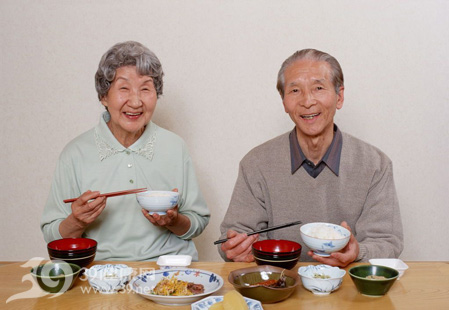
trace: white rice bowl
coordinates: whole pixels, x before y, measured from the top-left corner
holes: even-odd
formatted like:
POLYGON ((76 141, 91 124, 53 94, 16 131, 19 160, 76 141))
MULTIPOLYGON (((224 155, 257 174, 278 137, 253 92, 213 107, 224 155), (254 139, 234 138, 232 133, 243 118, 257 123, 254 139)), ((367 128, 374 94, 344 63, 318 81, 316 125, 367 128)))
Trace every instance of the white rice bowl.
POLYGON ((339 251, 345 247, 349 241, 351 234, 351 232, 342 226, 330 223, 325 223, 318 222, 314 223, 309 223, 301 226, 300 230, 300 234, 302 239, 306 245, 308 247, 316 254, 322 256, 329 256, 333 252, 339 251))

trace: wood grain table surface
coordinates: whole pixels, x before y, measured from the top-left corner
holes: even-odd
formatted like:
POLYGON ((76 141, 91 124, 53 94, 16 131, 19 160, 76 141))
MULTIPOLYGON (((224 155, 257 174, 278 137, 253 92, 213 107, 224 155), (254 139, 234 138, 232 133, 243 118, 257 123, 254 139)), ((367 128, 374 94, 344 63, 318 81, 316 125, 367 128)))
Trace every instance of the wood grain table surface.
MULTIPOLYGON (((279 310, 288 309, 314 310, 325 309, 376 309, 380 310, 395 309, 426 309, 430 310, 449 309, 449 262, 406 262, 409 268, 384 297, 369 297, 359 294, 347 272, 344 278, 342 285, 338 290, 326 296, 317 296, 308 291, 300 284, 289 299, 273 304, 263 304, 263 310, 275 309, 279 310)), ((46 261, 46 260, 31 261, 0 265, 0 309, 106 309, 171 309, 188 310, 191 306, 166 306, 157 304, 129 290, 125 290, 116 294, 105 294, 95 293, 90 287, 83 275, 78 279, 70 290, 57 296, 53 294, 45 294, 34 281, 30 273, 30 268, 46 261)), ((227 280, 230 271, 237 269, 255 266, 255 263, 207 262, 193 262, 190 267, 196 269, 211 271, 221 275, 224 281, 223 287, 212 295, 223 295, 234 287, 227 280)), ((123 263, 133 268, 136 275, 158 267, 154 262, 114 262, 96 261, 92 264, 123 263)), ((298 263, 293 270, 296 271, 300 267, 310 263, 298 263)), ((355 264, 346 267, 347 270, 355 264)))

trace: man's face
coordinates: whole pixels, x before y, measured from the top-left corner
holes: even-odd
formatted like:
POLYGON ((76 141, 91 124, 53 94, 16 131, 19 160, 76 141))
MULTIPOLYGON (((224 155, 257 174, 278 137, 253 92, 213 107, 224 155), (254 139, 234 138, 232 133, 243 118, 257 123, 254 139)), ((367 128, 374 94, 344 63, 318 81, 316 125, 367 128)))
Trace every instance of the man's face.
POLYGON ((331 69, 329 63, 309 60, 299 60, 288 66, 284 73, 284 94, 283 103, 286 113, 288 113, 296 126, 298 134, 310 138, 323 137, 333 134, 333 119, 337 109, 339 109, 343 106, 344 96, 344 87, 340 87, 339 95, 337 94, 331 80, 331 69))

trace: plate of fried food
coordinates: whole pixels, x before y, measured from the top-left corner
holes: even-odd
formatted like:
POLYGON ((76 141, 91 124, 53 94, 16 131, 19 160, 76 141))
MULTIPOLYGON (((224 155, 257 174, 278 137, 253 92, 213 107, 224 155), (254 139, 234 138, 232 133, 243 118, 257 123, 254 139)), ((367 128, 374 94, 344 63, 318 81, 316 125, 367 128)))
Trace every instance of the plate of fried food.
POLYGON ((182 268, 177 269, 153 270, 136 276, 130 281, 129 286, 135 293, 154 302, 165 305, 187 305, 204 298, 209 295, 219 290, 223 285, 223 279, 218 275, 212 272, 196 269, 182 268))

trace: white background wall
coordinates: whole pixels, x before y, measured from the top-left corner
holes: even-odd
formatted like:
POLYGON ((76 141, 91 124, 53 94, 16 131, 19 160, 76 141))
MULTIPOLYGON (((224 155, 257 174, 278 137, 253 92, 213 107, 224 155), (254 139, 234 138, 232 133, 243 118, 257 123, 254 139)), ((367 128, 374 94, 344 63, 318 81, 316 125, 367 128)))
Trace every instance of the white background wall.
POLYGON ((449 198, 448 176, 449 132, 447 124, 449 117, 449 40, 449 1, 426 0, 418 1, 395 1, 391 0, 361 1, 340 0, 336 1, 262 0, 208 1, 46 0, 42 1, 0 0, 0 101, 1 105, 0 122, 0 194, 1 219, 0 260, 26 260, 35 256, 47 257, 46 246, 39 228, 39 220, 48 194, 54 168, 60 152, 68 141, 97 124, 102 108, 96 98, 94 75, 101 55, 115 43, 127 40, 138 40, 151 49, 160 57, 166 75, 163 96, 159 101, 154 122, 182 136, 188 144, 205 197, 212 211, 211 223, 196 241, 201 260, 220 260, 213 242, 219 236, 219 228, 232 192, 240 159, 253 147, 294 127, 284 110, 275 87, 277 72, 283 60, 298 49, 313 47, 330 53, 340 61, 345 74, 345 105, 337 114, 336 121, 340 128, 382 149, 393 161, 396 182, 404 225, 405 247, 402 258, 406 260, 449 260, 449 244, 446 240, 449 198))

